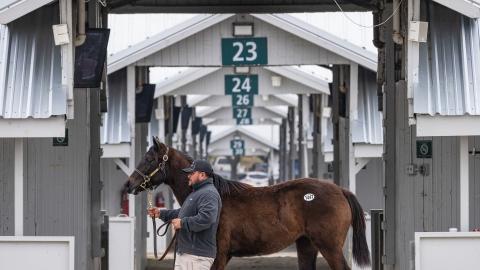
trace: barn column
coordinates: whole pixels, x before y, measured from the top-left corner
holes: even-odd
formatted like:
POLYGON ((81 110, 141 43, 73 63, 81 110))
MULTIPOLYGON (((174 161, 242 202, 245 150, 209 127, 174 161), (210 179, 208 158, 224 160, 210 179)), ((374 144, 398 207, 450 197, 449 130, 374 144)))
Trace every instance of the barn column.
POLYGON ((294 164, 295 156, 295 124, 294 126, 295 120, 295 108, 291 106, 288 109, 289 132, 289 147, 288 170, 288 179, 294 179, 295 177, 295 168, 294 164))
POLYGON ((24 233, 24 227, 23 223, 24 215, 24 169, 24 159, 23 144, 24 146, 23 138, 15 138, 15 147, 14 178, 14 232, 15 236, 22 236, 24 233))
POLYGON ((470 199, 469 192, 469 160, 468 139, 467 135, 460 138, 460 161, 459 159, 460 165, 460 228, 462 232, 468 232, 470 227, 469 220, 469 203, 470 199))
POLYGON ((349 168, 348 177, 349 188, 354 194, 356 191, 356 172, 357 174, 353 143, 352 138, 352 132, 351 128, 354 124, 352 122, 358 119, 358 64, 354 63, 350 63, 350 76, 348 94, 348 101, 349 107, 348 120, 349 120, 347 132, 346 136, 348 140, 348 155, 349 163, 348 170, 349 168))

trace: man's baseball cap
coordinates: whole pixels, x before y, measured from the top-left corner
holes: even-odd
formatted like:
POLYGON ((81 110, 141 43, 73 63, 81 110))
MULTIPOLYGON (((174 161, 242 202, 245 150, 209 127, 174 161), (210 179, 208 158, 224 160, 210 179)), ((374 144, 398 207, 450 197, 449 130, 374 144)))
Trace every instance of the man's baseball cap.
POLYGON ((196 171, 208 173, 206 174, 212 174, 213 172, 213 170, 211 166, 207 161, 203 160, 194 160, 190 167, 188 167, 181 170, 186 173, 191 173, 196 171))

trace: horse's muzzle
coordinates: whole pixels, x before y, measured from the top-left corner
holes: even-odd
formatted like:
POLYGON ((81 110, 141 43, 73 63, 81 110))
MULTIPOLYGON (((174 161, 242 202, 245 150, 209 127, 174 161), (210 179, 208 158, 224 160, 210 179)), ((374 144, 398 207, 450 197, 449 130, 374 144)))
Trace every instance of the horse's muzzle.
POLYGON ((126 190, 128 194, 132 194, 137 195, 139 191, 138 190, 138 185, 136 186, 134 186, 130 180, 126 180, 128 181, 124 184, 124 189, 126 190))

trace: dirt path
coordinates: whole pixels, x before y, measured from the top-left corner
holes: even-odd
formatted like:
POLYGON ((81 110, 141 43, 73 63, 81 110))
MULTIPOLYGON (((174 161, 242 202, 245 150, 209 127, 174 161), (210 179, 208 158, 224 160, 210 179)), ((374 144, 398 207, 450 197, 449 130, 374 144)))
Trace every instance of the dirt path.
MULTIPOLYGON (((243 270, 247 269, 266 270, 289 270, 298 269, 297 262, 297 258, 293 257, 254 257, 252 258, 233 258, 229 263, 226 269, 231 270, 243 270)), ((171 270, 173 262, 172 260, 168 260, 160 262, 153 260, 149 260, 147 264, 147 270, 171 270)), ((328 270, 329 268, 323 258, 317 258, 317 270, 328 270)))

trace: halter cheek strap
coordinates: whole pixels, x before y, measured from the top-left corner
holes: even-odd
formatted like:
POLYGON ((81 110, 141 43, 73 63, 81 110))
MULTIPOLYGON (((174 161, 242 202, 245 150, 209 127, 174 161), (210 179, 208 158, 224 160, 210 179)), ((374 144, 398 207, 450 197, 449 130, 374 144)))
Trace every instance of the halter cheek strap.
POLYGON ((150 179, 160 171, 162 171, 165 175, 165 167, 167 160, 168 162, 168 156, 169 148, 168 145, 165 153, 162 158, 162 161, 157 168, 148 175, 143 174, 142 172, 137 169, 134 170, 145 180, 139 185, 145 190, 146 190, 147 184, 152 180, 150 179))

